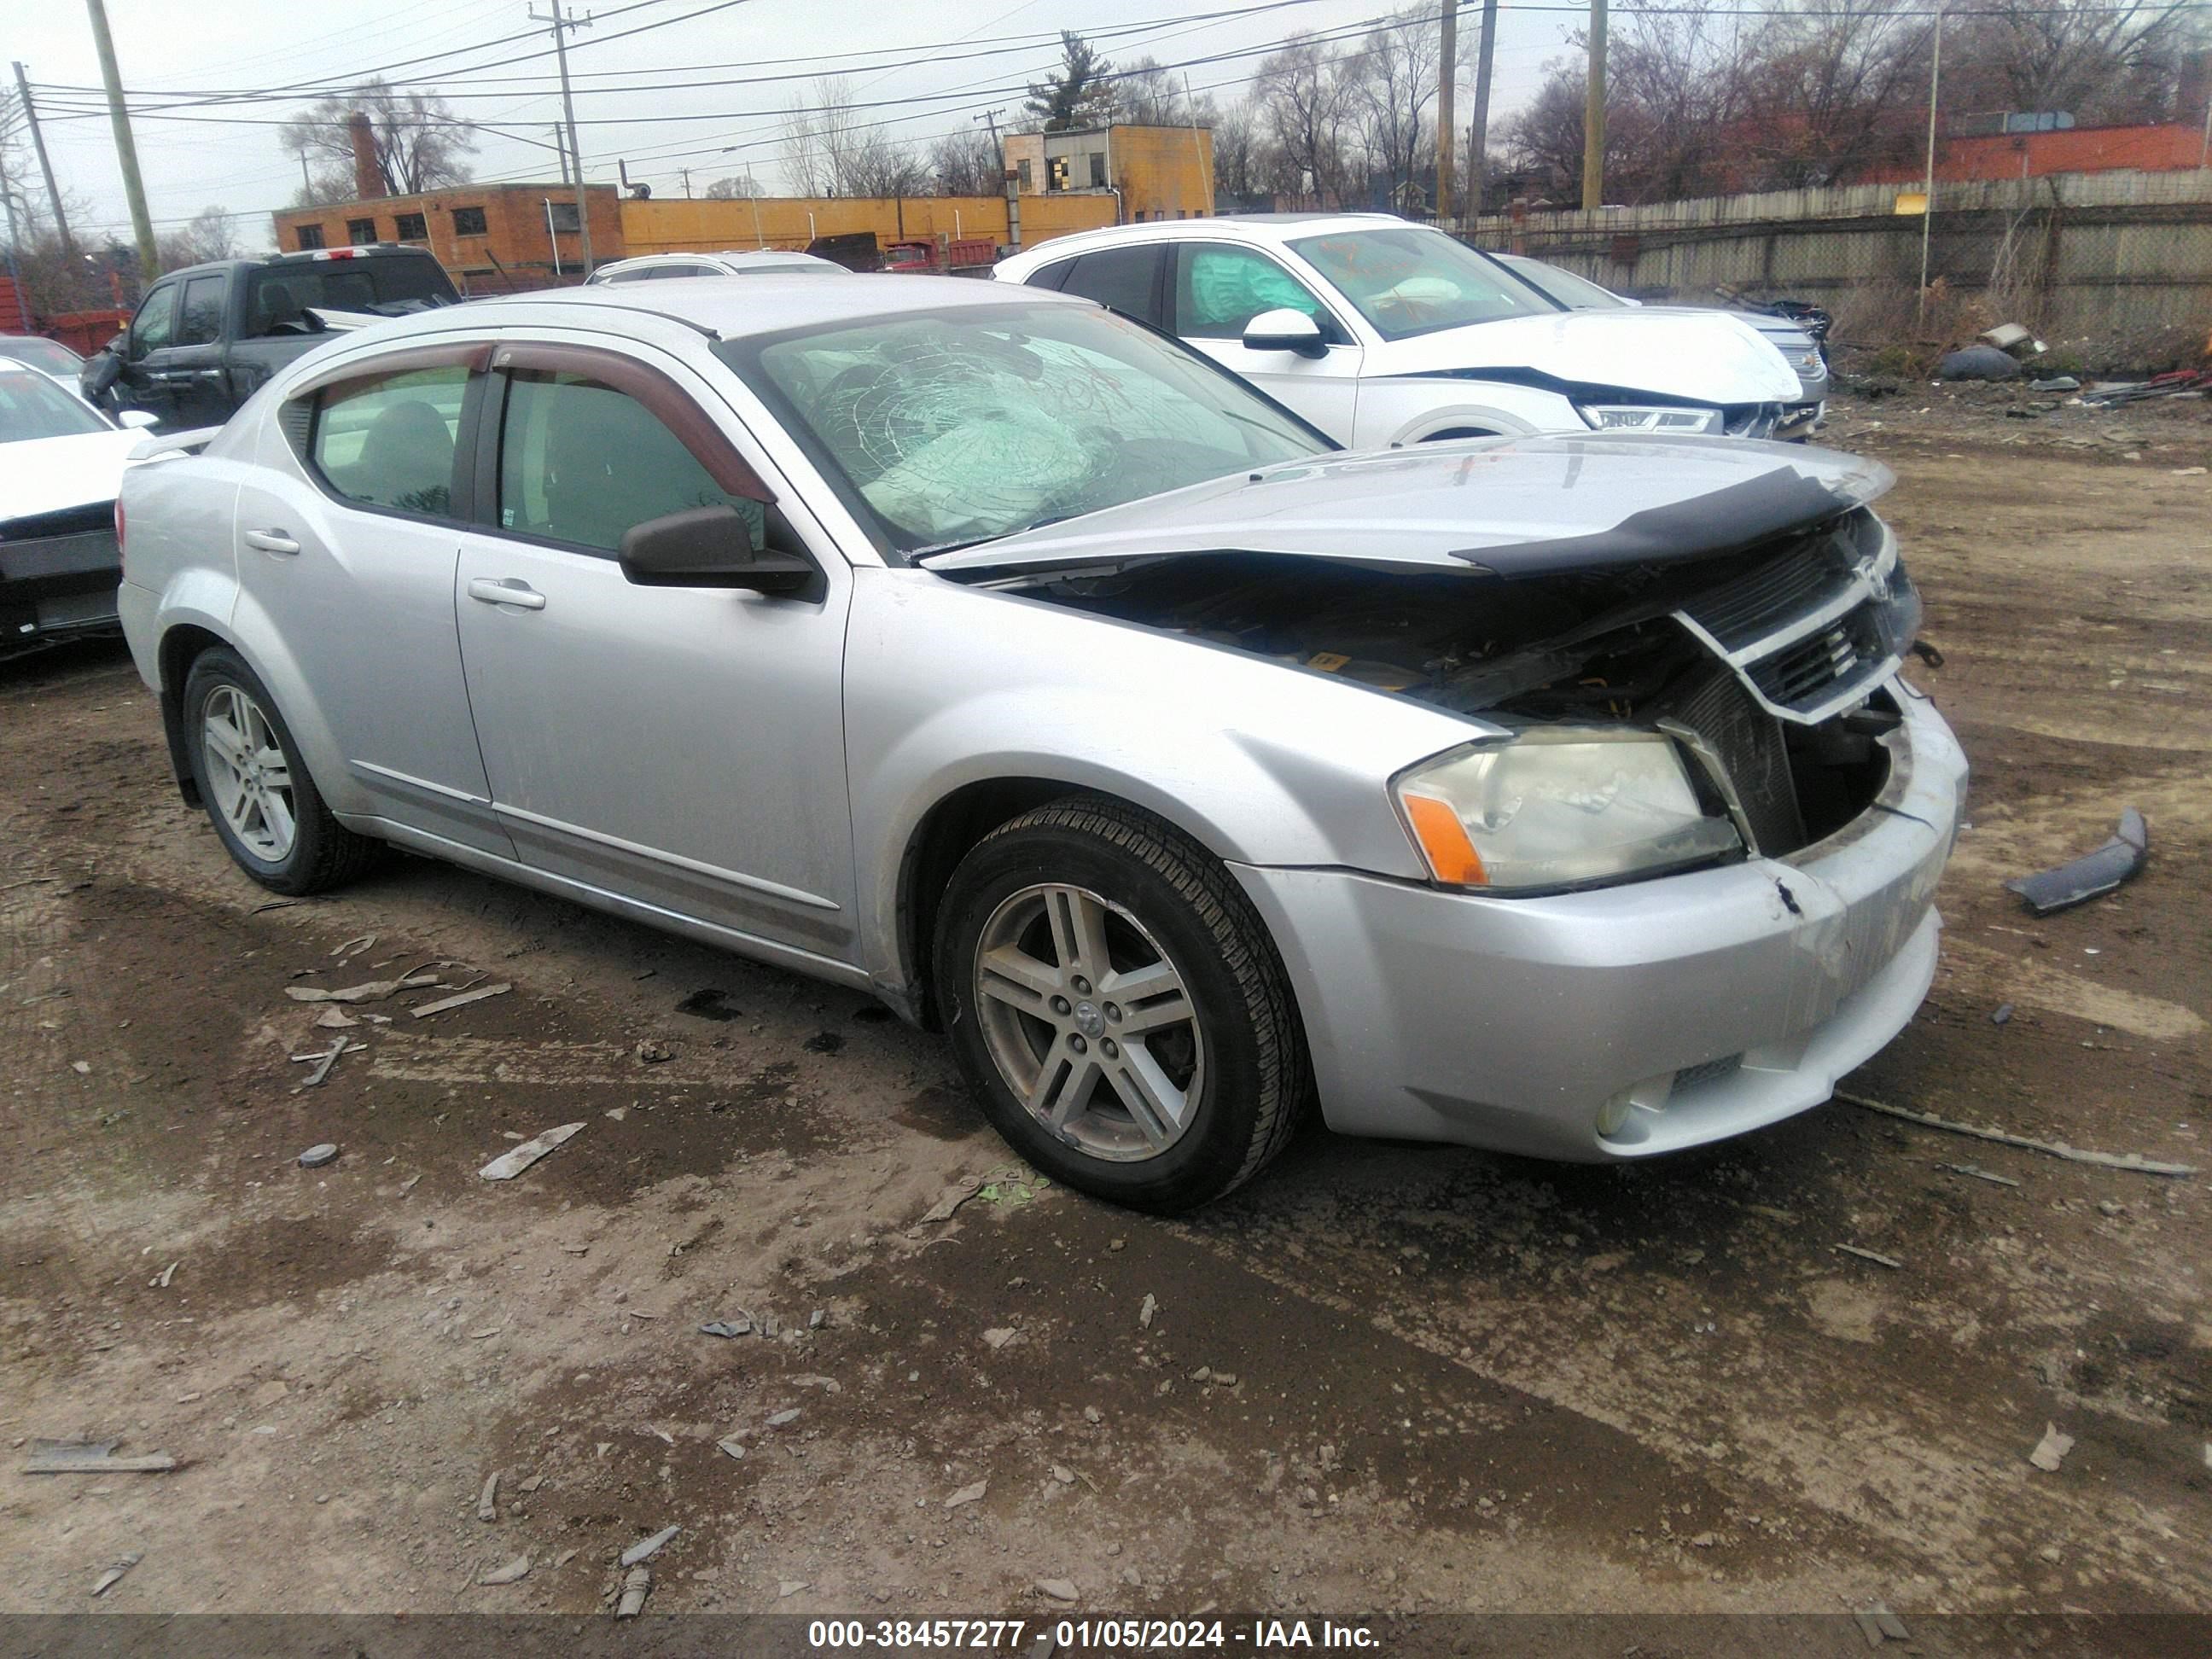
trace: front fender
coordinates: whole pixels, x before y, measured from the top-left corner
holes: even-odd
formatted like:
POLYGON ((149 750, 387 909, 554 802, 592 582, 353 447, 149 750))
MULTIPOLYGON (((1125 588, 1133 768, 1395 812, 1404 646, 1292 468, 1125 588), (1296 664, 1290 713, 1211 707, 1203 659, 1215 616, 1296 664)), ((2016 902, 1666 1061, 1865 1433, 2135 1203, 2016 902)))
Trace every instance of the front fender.
POLYGON ((1394 772, 1487 729, 1461 717, 1304 669, 1035 599, 969 588, 922 570, 858 571, 846 666, 847 742, 863 951, 867 967, 884 983, 903 982, 898 951, 901 868, 933 807, 966 786, 996 779, 1040 779, 1123 798, 1172 822, 1222 860, 1262 866, 1344 867, 1417 880, 1423 872, 1387 796, 1394 772))
POLYGON ((1486 431, 1505 436, 1531 435, 1541 432, 1588 429, 1566 398, 1552 391, 1504 383, 1464 380, 1441 376, 1376 379, 1362 383, 1358 414, 1360 447, 1399 446, 1422 441, 1445 432, 1486 431))

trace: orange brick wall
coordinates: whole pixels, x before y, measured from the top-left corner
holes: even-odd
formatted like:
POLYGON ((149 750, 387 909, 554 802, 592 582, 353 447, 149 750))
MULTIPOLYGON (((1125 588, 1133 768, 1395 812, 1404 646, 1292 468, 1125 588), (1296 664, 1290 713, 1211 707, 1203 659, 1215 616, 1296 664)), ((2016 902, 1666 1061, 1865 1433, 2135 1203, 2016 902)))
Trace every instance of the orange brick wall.
MULTIPOLYGON (((545 202, 574 202, 574 186, 553 183, 469 185, 413 196, 379 198, 280 212, 272 217, 279 252, 297 251, 301 224, 320 225, 327 248, 349 245, 349 221, 373 217, 378 241, 399 240, 397 220, 400 214, 418 213, 425 216, 428 247, 458 282, 465 276, 493 276, 498 267, 538 280, 552 276, 556 252, 549 235, 545 202), (479 236, 456 236, 453 209, 471 206, 483 209, 486 233, 479 236)), ((586 193, 596 262, 602 264, 625 256, 621 201, 614 186, 589 186, 586 193)), ((580 278, 582 253, 580 234, 564 231, 558 235, 558 260, 566 273, 580 278)))
MULTIPOLYGON (((2039 133, 1954 137, 1939 141, 1936 173, 1939 182, 1959 182, 2124 169, 2158 172, 2198 167, 2204 149, 2202 127, 2172 124, 2086 128, 2039 133)), ((1917 163, 1869 174, 1869 182, 1911 182, 1923 177, 1923 165, 1917 163)))

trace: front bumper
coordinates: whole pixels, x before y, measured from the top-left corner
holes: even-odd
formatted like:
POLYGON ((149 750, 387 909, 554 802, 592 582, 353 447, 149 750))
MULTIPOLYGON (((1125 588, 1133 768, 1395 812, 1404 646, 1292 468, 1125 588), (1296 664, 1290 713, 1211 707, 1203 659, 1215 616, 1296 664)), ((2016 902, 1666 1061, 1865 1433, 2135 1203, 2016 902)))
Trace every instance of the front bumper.
POLYGON ((120 577, 120 559, 112 526, 0 542, 0 654, 58 637, 115 628, 118 619, 116 592, 120 577))
POLYGON ((1342 1133, 1458 1143, 1581 1163, 1632 1159, 1736 1135, 1824 1103, 1838 1079, 1885 1045, 1910 1018, 1933 978, 1940 922, 1932 904, 1963 803, 1966 760, 1940 715, 1899 682, 1896 693, 1907 717, 1891 739, 1892 775, 1877 804, 1841 831, 1802 853, 1577 894, 1515 900, 1453 892, 1343 871, 1233 866, 1278 943, 1298 997, 1327 1121, 1342 1133), (1620 1131, 1599 1134, 1600 1108, 1625 1093, 1635 1102, 1620 1131))

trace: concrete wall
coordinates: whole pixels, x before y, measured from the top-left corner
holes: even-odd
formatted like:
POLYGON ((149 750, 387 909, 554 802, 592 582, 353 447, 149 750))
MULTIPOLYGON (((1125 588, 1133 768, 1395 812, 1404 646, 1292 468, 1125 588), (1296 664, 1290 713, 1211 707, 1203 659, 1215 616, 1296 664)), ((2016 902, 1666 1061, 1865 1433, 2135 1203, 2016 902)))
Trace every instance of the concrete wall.
MULTIPOLYGON (((917 238, 984 238, 1004 245, 1009 240, 1006 205, 1003 197, 911 197, 900 198, 624 199, 620 204, 623 240, 629 254, 758 248, 804 249, 812 237, 873 231, 880 244, 917 238)), ((1111 196, 1021 196, 1019 205, 1024 245, 1115 222, 1111 196)))
MULTIPOLYGON (((2212 172, 2113 172, 1938 185, 1929 234, 1929 274, 1955 293, 1983 294, 1993 283, 2007 315, 2050 335, 2112 346, 2212 331, 2212 172)), ((1464 234, 1478 246, 1527 252, 1637 297, 1707 301, 1722 285, 1813 300, 1846 319, 1881 295, 1917 289, 1923 218, 1894 212, 1899 186, 1878 185, 1776 192, 1611 210, 1485 216, 1464 234)))

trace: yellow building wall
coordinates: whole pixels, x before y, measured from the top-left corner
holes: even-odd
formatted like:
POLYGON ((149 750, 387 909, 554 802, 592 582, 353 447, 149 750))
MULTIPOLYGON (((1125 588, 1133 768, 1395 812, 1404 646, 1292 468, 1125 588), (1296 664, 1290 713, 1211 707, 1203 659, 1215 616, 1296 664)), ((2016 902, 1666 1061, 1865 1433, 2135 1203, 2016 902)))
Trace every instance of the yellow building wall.
MULTIPOLYGON (((704 252, 753 248, 804 249, 813 237, 873 231, 880 245, 902 240, 946 238, 986 239, 1002 245, 1009 241, 1006 206, 1003 197, 913 197, 902 198, 623 199, 621 204, 623 250, 629 255, 672 252, 704 252)), ((1057 236, 1113 224, 1115 205, 1110 196, 1023 196, 1018 200, 1024 246, 1057 236)))
POLYGON ((1131 220, 1205 216, 1212 213, 1212 149, 1210 128, 1115 125, 1110 131, 1110 171, 1115 183, 1120 187, 1131 220))

